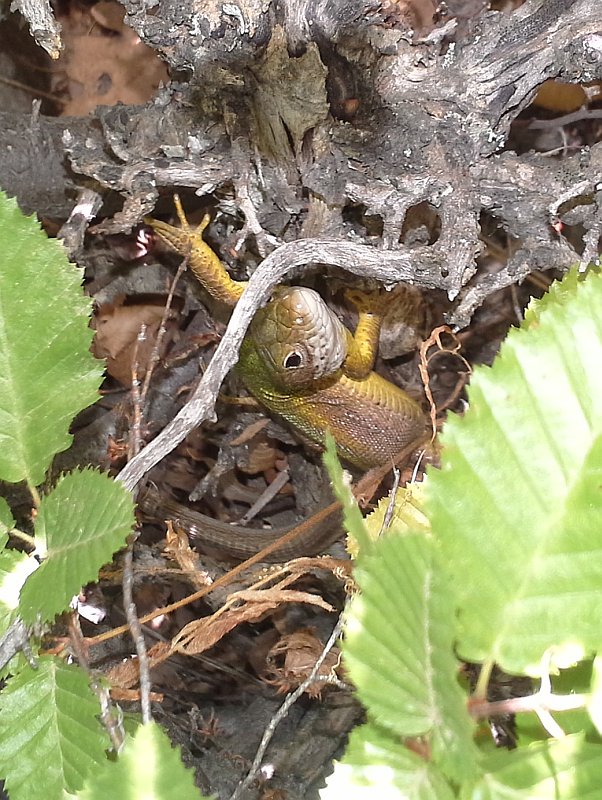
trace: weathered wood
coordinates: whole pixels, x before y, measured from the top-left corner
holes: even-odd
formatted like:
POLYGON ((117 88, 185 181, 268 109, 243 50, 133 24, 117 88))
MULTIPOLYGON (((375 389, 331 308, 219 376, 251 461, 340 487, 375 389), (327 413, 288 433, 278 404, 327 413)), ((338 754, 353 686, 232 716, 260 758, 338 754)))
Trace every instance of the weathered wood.
POLYGON ((127 230, 154 207, 159 194, 187 186, 203 195, 225 188, 246 199, 246 215, 254 211, 254 228, 283 241, 309 236, 362 243, 357 230, 343 219, 343 209, 356 204, 383 219, 382 241, 365 245, 365 266, 371 264, 375 244, 383 249, 381 279, 408 280, 407 270, 391 273, 396 254, 413 262, 416 285, 442 288, 453 298, 465 293, 453 320, 464 325, 478 302, 492 289, 523 278, 531 268, 566 267, 580 256, 551 226, 564 214, 558 198, 579 200, 585 231, 600 225, 596 200, 600 171, 598 146, 560 162, 533 155, 497 154, 506 139, 511 121, 530 101, 543 80, 552 77, 584 81, 602 77, 602 7, 587 0, 531 0, 510 16, 490 11, 471 21, 470 36, 442 43, 436 32, 415 44, 407 31, 386 25, 368 2, 290 1, 277 8, 266 0, 234 4, 161 1, 151 12, 137 2, 126 2, 128 22, 188 80, 161 92, 146 108, 98 109, 93 120, 59 120, 3 114, 0 122, 11 147, 4 149, 0 163, 0 185, 20 198, 24 208, 57 217, 69 215, 78 187, 90 185, 110 199, 113 191, 125 198, 123 211, 104 225, 106 230, 127 230), (520 246, 503 275, 474 277, 479 249, 479 219, 483 212, 493 215, 520 246), (434 244, 409 246, 398 243, 407 210, 425 201, 440 215, 441 233, 434 244), (338 121, 328 114, 328 99, 332 110, 346 114, 352 121, 338 121))
POLYGON ((228 197, 222 208, 227 213, 238 207, 263 259, 191 403, 121 476, 130 486, 203 419, 210 419, 219 384, 237 356, 238 346, 254 311, 282 277, 311 265, 343 267, 358 275, 444 290, 455 303, 449 321, 462 327, 487 294, 523 279, 532 269, 565 268, 582 257, 558 231, 558 222, 583 225, 587 258, 595 252, 601 228, 599 193, 602 180, 602 143, 558 161, 539 155, 502 152, 512 121, 532 99, 540 83, 552 77, 581 82, 602 78, 602 5, 588 0, 529 0, 512 15, 488 12, 451 21, 419 40, 402 21, 386 18, 368 0, 287 0, 277 5, 267 0, 240 0, 236 3, 161 0, 151 9, 136 0, 126 0, 127 21, 170 62, 175 81, 144 108, 99 109, 90 120, 59 120, 3 115, 0 121, 11 142, 0 158, 0 185, 17 196, 27 209, 67 218, 80 188, 86 186, 106 197, 105 214, 116 195, 124 200, 123 210, 103 223, 106 231, 128 230, 154 207, 160 195, 190 186, 198 195, 228 197), (508 263, 498 274, 477 274, 481 215, 492 217, 516 244, 508 263), (399 243, 407 212, 425 202, 438 215, 440 231, 436 239, 399 243), (380 238, 348 218, 354 206, 383 223, 380 238))

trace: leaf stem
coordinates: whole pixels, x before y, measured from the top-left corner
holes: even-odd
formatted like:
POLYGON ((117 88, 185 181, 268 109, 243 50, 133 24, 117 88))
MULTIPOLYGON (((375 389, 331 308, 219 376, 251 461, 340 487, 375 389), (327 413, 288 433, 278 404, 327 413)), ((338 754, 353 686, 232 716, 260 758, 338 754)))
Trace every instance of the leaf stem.
POLYGON ((28 488, 32 497, 32 500, 35 507, 37 510, 40 506, 41 502, 41 497, 36 487, 32 484, 28 483, 28 488))
POLYGON ((9 532, 11 536, 18 538, 33 549, 35 549, 36 543, 34 537, 16 528, 12 528, 9 532))
POLYGON ((486 701, 487 697, 487 691, 492 671, 494 667, 494 661, 490 659, 483 663, 478 677, 473 698, 477 701, 486 701))
POLYGON ((512 698, 496 701, 492 701, 472 699, 469 704, 469 712, 473 718, 483 718, 493 716, 531 712, 538 712, 542 710, 549 712, 560 712, 582 708, 586 706, 590 696, 586 694, 554 695, 537 692, 529 696, 512 698))

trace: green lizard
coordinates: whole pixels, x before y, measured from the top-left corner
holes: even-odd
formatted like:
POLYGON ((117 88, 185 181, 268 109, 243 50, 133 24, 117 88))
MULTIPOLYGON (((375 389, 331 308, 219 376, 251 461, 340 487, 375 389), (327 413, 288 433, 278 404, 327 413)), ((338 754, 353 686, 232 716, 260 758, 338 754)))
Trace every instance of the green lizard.
MULTIPOLYGON (((269 410, 283 418, 306 438, 319 445, 323 444, 326 431, 330 430, 336 440, 339 456, 358 467, 368 468, 392 461, 401 452, 421 443, 426 435, 426 420, 420 406, 402 390, 373 371, 382 317, 386 304, 383 293, 348 292, 347 296, 358 309, 358 322, 354 335, 347 329, 317 293, 307 287, 280 287, 275 290, 269 303, 257 312, 242 345, 237 369, 249 391, 269 410)), ((190 229, 178 199, 175 200, 181 228, 153 219, 146 220, 160 238, 188 260, 188 265, 200 282, 214 298, 233 307, 240 298, 247 282, 233 280, 218 257, 203 239, 202 234, 211 219, 206 215, 196 229, 190 229)))

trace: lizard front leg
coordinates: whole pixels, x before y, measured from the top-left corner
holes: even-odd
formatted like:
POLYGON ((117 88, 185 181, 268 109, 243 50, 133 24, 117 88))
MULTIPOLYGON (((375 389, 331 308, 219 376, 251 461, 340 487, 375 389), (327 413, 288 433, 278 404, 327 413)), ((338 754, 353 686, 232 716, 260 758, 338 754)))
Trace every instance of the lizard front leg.
POLYGON ((343 371, 347 376, 356 380, 362 380, 368 377, 374 366, 378 350, 380 330, 384 316, 391 302, 390 294, 382 290, 364 291, 357 289, 350 289, 345 292, 345 299, 352 303, 358 313, 358 321, 353 335, 347 330, 347 356, 343 364, 343 371))
POLYGON ((163 242, 169 245, 188 260, 188 264, 197 279, 214 298, 230 306, 235 306, 247 285, 247 281, 236 281, 231 278, 222 262, 204 240, 202 235, 210 221, 210 216, 205 214, 199 225, 192 230, 187 220, 179 198, 176 194, 174 201, 181 227, 179 228, 149 217, 144 220, 155 232, 163 242))

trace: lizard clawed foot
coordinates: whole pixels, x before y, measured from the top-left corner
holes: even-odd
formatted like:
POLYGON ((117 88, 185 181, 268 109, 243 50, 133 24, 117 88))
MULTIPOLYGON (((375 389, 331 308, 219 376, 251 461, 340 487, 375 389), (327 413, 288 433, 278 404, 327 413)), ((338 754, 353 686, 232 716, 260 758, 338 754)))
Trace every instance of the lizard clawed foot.
POLYGON ((209 213, 205 213, 199 224, 192 230, 185 214, 180 198, 178 194, 174 194, 173 200, 179 222, 182 228, 189 237, 199 237, 202 241, 202 234, 209 224, 211 220, 211 217, 209 213))

